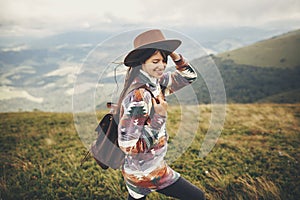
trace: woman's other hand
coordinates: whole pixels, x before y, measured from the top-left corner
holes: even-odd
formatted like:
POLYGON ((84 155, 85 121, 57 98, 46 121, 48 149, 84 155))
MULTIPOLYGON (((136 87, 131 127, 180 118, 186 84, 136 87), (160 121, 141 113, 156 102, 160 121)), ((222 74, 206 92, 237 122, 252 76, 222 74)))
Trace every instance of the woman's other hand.
POLYGON ((156 99, 154 98, 152 98, 152 102, 154 107, 155 114, 156 113, 162 116, 166 116, 167 114, 167 110, 168 104, 160 94, 156 99))

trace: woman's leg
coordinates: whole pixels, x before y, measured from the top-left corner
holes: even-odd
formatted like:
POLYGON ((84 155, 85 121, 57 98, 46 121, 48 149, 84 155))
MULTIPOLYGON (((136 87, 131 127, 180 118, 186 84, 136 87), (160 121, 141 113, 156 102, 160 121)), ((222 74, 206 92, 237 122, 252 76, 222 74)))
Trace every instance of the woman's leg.
POLYGON ((161 190, 157 190, 157 192, 168 196, 177 198, 183 200, 205 200, 205 196, 203 192, 204 191, 202 191, 194 185, 189 182, 185 179, 181 177, 176 181, 176 182, 169 186, 161 190))

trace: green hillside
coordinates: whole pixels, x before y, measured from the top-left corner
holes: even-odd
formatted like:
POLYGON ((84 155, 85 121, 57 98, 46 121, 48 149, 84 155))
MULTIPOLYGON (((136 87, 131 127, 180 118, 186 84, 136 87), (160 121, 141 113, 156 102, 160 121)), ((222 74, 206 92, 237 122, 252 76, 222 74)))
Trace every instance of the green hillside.
POLYGON ((300 58, 299 54, 300 50, 300 30, 296 30, 291 32, 265 40, 256 43, 251 45, 234 50, 223 53, 216 55, 224 60, 231 60, 237 64, 248 65, 260 67, 300 67, 300 58))
MULTIPOLYGON (((291 105, 275 104, 237 104, 227 106, 226 121, 222 133, 212 151, 204 158, 199 157, 200 145, 209 126, 211 109, 210 105, 200 105, 201 117, 198 131, 192 144, 184 154, 170 165, 184 177, 205 191, 208 200, 251 200, 255 199, 268 200, 277 200, 284 199, 295 200, 300 198, 299 159, 300 151, 300 104, 291 105)), ((100 199, 111 200, 126 199, 127 193, 123 179, 119 170, 102 170, 92 158, 80 167, 80 161, 83 157, 86 150, 77 135, 71 113, 23 112, 25 113, 0 113, 0 149, 1 153, 0 162, 0 199, 100 199)), ((170 108, 168 121, 173 123, 168 129, 171 141, 180 118, 180 107, 170 108)), ((171 199, 153 192, 148 199, 152 200, 171 199)))
MULTIPOLYGON (((263 102, 268 103, 300 103, 300 97, 299 93, 300 87, 300 29, 289 33, 256 43, 252 45, 219 54, 193 60, 192 64, 202 69, 202 71, 209 70, 213 66, 207 61, 210 59, 215 63, 222 77, 226 92, 227 102, 232 103, 259 103, 263 102)), ((194 84, 195 90, 199 98, 199 102, 206 103, 211 103, 210 95, 203 78, 199 73, 199 81, 194 84)), ((210 77, 204 77, 213 82, 215 77, 213 75, 210 77)))

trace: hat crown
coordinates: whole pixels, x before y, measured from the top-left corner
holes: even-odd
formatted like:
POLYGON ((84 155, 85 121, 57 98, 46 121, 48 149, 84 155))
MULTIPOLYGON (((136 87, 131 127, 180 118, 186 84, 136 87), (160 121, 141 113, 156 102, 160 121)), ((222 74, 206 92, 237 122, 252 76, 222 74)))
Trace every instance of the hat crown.
POLYGON ((136 48, 149 44, 166 40, 163 34, 160 30, 151 30, 144 32, 137 36, 134 41, 134 48, 136 48))
POLYGON ((140 58, 142 54, 143 54, 145 49, 157 49, 162 50, 168 55, 172 52, 178 48, 181 43, 181 41, 177 39, 167 39, 166 40, 161 30, 155 29, 152 30, 149 30, 140 34, 135 38, 133 43, 134 47, 134 49, 129 52, 124 59, 124 65, 134 67, 140 65, 140 58))

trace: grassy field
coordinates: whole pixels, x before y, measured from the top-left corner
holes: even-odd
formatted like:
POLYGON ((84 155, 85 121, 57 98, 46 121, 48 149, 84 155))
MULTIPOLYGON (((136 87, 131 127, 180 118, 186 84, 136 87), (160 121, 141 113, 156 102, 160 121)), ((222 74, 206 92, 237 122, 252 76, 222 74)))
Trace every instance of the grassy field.
MULTIPOLYGON (((300 170, 299 166, 300 150, 300 104, 233 104, 227 106, 227 112, 225 125, 216 145, 210 153, 202 159, 198 157, 199 151, 199 144, 208 126, 210 106, 206 105, 201 106, 204 123, 199 127, 198 134, 188 150, 183 155, 170 165, 184 177, 205 191, 208 199, 216 200, 223 199, 284 199, 292 200, 300 199, 300 170)), ((101 170, 91 158, 80 167, 80 161, 86 151, 79 138, 74 127, 72 114, 66 113, 23 112, 19 113, 0 113, 0 130, 1 151, 0 168, 0 199, 126 199, 127 193, 120 171, 116 170, 101 170)), ((172 122, 178 121, 176 118, 177 108, 170 109, 169 117, 172 122)), ((153 192, 148 199, 170 199, 153 192)), ((172 132, 173 128, 169 126, 169 131, 172 132)))

